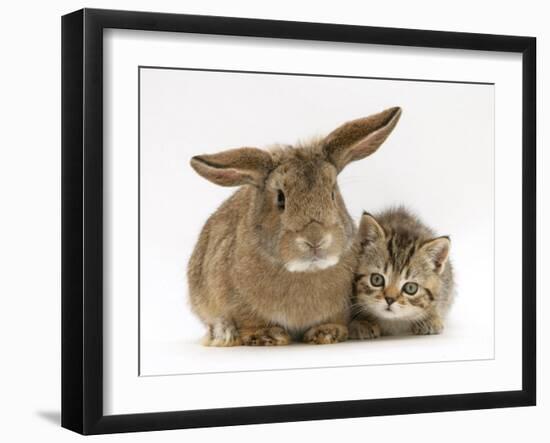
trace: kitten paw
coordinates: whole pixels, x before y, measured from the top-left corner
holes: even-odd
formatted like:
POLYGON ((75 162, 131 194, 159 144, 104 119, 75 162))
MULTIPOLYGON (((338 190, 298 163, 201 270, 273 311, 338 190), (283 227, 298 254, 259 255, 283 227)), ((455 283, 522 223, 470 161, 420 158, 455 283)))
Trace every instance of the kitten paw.
POLYGON ((415 323, 412 327, 412 333, 416 335, 431 335, 440 334, 443 330, 444 326, 442 321, 438 319, 432 319, 434 320, 429 320, 415 323))
POLYGON ((242 340, 242 344, 246 346, 275 346, 286 345, 290 343, 291 339, 288 333, 282 327, 268 327, 251 331, 241 332, 242 340))
POLYGON ((341 342, 347 340, 348 336, 348 329, 346 326, 338 324, 323 324, 309 329, 304 335, 303 340, 304 342, 312 344, 331 344, 341 342))
POLYGON ((364 320, 353 320, 349 326, 349 339, 356 339, 360 340, 371 339, 380 337, 381 333, 379 325, 375 323, 364 320))

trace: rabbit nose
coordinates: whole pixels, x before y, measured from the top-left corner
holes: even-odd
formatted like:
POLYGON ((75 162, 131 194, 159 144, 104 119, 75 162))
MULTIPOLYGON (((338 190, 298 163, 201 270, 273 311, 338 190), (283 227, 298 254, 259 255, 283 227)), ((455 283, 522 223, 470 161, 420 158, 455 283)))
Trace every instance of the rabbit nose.
POLYGON ((314 250, 320 249, 322 241, 315 242, 313 243, 306 240, 305 243, 308 247, 314 250))
POLYGON ((310 243, 309 246, 313 249, 325 249, 329 247, 332 242, 332 235, 330 234, 326 234, 320 239, 315 242, 310 243))
POLYGON ((321 250, 320 247, 319 243, 315 244, 314 244, 307 242, 306 243, 307 247, 309 247, 311 251, 314 256, 318 256, 319 255, 321 250))
POLYGON ((322 237, 314 239, 298 238, 297 242, 304 247, 311 250, 315 253, 328 248, 332 242, 332 234, 327 234, 322 237))
POLYGON ((388 296, 384 297, 389 307, 390 306, 395 302, 395 299, 394 298, 386 297, 388 296))

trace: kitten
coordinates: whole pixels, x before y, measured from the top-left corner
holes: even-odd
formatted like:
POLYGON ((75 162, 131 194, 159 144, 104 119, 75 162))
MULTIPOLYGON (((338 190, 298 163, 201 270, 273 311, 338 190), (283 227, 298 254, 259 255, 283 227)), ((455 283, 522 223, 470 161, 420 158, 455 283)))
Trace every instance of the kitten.
POLYGON ((360 252, 356 277, 354 297, 354 307, 357 314, 350 324, 350 338, 362 339, 375 338, 381 335, 419 334, 437 334, 442 331, 444 318, 453 301, 454 293, 453 271, 449 259, 450 241, 448 237, 435 237, 433 231, 422 223, 404 208, 385 210, 375 218, 368 213, 364 213, 361 220, 358 235, 358 248, 360 252))

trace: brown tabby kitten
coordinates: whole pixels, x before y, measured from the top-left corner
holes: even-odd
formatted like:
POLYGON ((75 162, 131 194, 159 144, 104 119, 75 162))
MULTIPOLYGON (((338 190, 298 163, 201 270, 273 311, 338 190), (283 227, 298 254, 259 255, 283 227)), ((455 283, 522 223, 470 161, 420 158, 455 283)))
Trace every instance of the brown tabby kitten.
POLYGON ((368 213, 364 213, 361 220, 358 236, 358 246, 360 253, 354 295, 354 307, 357 313, 349 328, 350 338, 361 339, 375 338, 381 335, 419 334, 437 334, 442 331, 444 318, 453 301, 454 293, 453 271, 449 258, 450 241, 448 237, 435 237, 433 231, 420 222, 417 218, 403 208, 385 210, 375 218, 368 213))

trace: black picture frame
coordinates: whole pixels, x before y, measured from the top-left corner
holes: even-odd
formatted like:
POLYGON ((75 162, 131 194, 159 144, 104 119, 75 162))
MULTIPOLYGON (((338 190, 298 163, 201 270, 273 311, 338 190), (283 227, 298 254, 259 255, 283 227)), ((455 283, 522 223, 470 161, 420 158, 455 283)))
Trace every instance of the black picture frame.
POLYGON ((82 434, 94 434, 339 418, 524 406, 536 405, 536 38, 526 37, 431 31, 190 15, 85 9, 63 16, 62 21, 62 426, 82 434), (315 403, 119 415, 103 415, 103 297, 102 293, 103 243, 103 78, 103 30, 108 28, 324 41, 522 53, 523 79, 522 118, 522 206, 522 253, 522 390, 511 391, 315 403))

